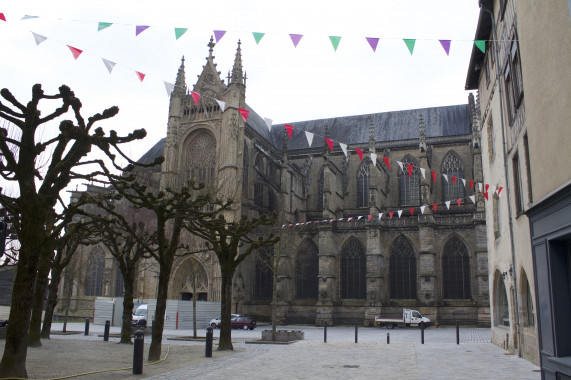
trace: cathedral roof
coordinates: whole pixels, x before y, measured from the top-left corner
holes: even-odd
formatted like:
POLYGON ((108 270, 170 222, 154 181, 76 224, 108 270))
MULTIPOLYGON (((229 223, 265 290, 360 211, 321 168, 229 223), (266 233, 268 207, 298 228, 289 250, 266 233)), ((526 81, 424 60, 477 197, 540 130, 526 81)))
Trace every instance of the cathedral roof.
POLYGON ((158 141, 155 145, 142 156, 137 162, 143 164, 149 164, 153 162, 154 162, 155 158, 162 156, 163 154, 166 138, 162 138, 162 139, 158 141))

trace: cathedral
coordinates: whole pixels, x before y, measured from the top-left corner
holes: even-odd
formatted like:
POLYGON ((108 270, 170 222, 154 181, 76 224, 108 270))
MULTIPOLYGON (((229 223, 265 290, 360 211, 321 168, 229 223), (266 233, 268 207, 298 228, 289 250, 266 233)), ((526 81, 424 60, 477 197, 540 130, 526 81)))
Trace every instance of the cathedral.
MULTIPOLYGON (((478 103, 469 94, 467 104, 294 122, 269 126, 246 102, 246 86, 239 41, 231 73, 227 80, 222 80, 213 56, 214 43, 211 39, 205 65, 191 91, 186 85, 183 58, 170 99, 166 136, 153 146, 139 161, 148 164, 161 154, 165 159, 162 165, 139 171, 139 177, 153 188, 179 188, 191 182, 215 183, 222 193, 235 199, 234 218, 251 217, 277 212, 279 222, 275 229, 282 239, 275 247, 259 249, 241 264, 234 277, 232 310, 264 320, 270 320, 273 282, 273 273, 264 262, 275 252, 281 257, 277 274, 277 319, 279 323, 300 323, 323 326, 356 322, 371 327, 375 316, 400 316, 403 308, 417 309, 436 324, 460 323, 486 326, 490 324, 487 244, 483 192, 475 185, 482 182, 478 103)), ((90 255, 82 281, 77 282, 73 290, 77 315, 88 314, 96 296, 112 297, 122 295, 122 280, 117 265, 101 245, 81 248, 90 255)), ((170 300, 187 300, 194 297, 189 278, 194 264, 199 263, 197 300, 220 301, 220 271, 216 256, 207 252, 179 259, 174 265, 168 292, 170 300)), ((153 264, 142 265, 134 296, 139 300, 155 299, 158 274, 153 264)))

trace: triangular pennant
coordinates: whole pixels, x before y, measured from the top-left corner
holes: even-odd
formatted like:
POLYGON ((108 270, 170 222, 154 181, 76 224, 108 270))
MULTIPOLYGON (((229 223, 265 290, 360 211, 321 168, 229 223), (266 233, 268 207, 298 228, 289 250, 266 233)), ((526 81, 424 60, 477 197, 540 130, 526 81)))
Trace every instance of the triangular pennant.
POLYGON ((195 104, 198 104, 201 95, 199 93, 192 91, 190 91, 192 97, 195 104))
POLYGON ((368 42, 371 47, 374 53, 375 51, 376 53, 376 49, 379 41, 379 38, 366 37, 367 42, 368 42))
POLYGON ((136 36, 137 36, 144 31, 149 28, 149 26, 143 25, 136 25, 136 36))
POLYGON ((500 196, 501 190, 502 192, 503 187, 499 187, 497 191, 498 196, 500 196))
POLYGON ((463 178, 461 178, 461 180, 463 183, 464 189, 466 186, 466 180, 463 178))
POLYGON ((455 176, 451 176, 453 183, 454 184, 456 184, 457 180, 457 178, 455 176))
POLYGON ((482 193, 482 183, 478 183, 478 188, 480 193, 482 193))
POLYGON ((424 180, 425 178, 425 170, 427 170, 423 168, 419 168, 422 176, 423 178, 424 180))
POLYGON ((22 20, 26 20, 40 18, 37 16, 25 15, 20 19, 22 20))
POLYGON ((285 123, 285 127, 289 137, 289 139, 291 139, 293 131, 293 126, 286 124, 285 123))
POLYGON ((408 164, 408 172, 409 178, 411 177, 413 169, 413 165, 412 164, 408 164))
POLYGON ((354 217, 349 217, 347 220, 348 222, 352 220, 353 218, 354 217))
POLYGON ((363 151, 361 149, 357 148, 355 148, 355 150, 357 153, 361 161, 363 161, 363 151))
POLYGON ((273 122, 272 119, 266 118, 264 118, 264 120, 269 131, 271 131, 272 123, 273 122))
POLYGON ((369 214, 367 220, 367 222, 371 222, 370 221, 372 217, 372 214, 369 214))
POLYGON ((434 171, 431 172, 432 175, 433 183, 436 183, 436 174, 438 174, 434 171))
POLYGON ((329 147, 330 151, 333 151, 333 140, 329 139, 330 138, 325 138, 325 140, 327 144, 329 147))
POLYGON ((359 220, 364 216, 359 216, 358 215, 357 220, 359 220))
POLYGON ((416 39, 403 39, 409 51, 412 56, 413 52, 415 44, 416 39))
POLYGON ((342 221, 345 219, 343 218, 339 218, 338 221, 342 221))
POLYGON ((309 147, 311 147, 314 135, 313 134, 313 133, 306 131, 305 130, 305 134, 309 147))
POLYGON ((146 74, 136 71, 135 72, 141 83, 142 81, 143 83, 144 77, 145 79, 146 74))
POLYGON ((340 146, 345 156, 347 156, 347 144, 341 143, 339 143, 340 146))
POLYGON ((448 182, 448 176, 446 174, 442 174, 443 178, 447 181, 445 182, 448 182))
MULTIPOLYGON (((102 60, 105 66, 109 72, 110 73, 111 73, 113 69, 116 64, 115 62, 110 61, 103 58, 102 59, 102 60)), ((169 93, 169 97, 172 90, 172 88, 169 93)), ((173 87, 174 89, 174 84, 173 87)), ((168 93, 168 88, 167 91, 168 93)))
POLYGON ((176 40, 177 40, 183 35, 187 32, 188 28, 176 28, 174 29, 175 33, 176 40))
POLYGON ((470 180, 469 182, 469 186, 471 190, 473 190, 474 182, 475 181, 470 180))
POLYGON ((485 54, 485 45, 486 41, 484 40, 474 40, 474 44, 476 45, 481 52, 485 54))
POLYGON ((378 216, 378 220, 380 221, 382 217, 383 213, 379 213, 378 216))
POLYGON ((169 96, 170 97, 174 89, 174 84, 164 81, 163 81, 167 92, 167 96, 169 96))
POLYGON ((224 35, 225 35, 226 31, 218 30, 214 30, 214 35, 217 43, 221 40, 224 35))
POLYGON ((439 40, 440 43, 445 51, 448 57, 449 54, 451 41, 451 40, 439 40))
POLYGON ((375 153, 371 153, 371 160, 374 166, 375 164, 376 166, 377 158, 377 154, 375 153))
POLYGON ((403 167, 403 163, 399 161, 397 161, 397 163, 399 166, 402 172, 403 171, 404 171, 403 167))
POLYGON ((297 47, 298 44, 303 36, 304 35, 296 34, 289 34, 290 37, 293 43, 294 47, 297 47))
POLYGON ((239 111, 244 120, 244 122, 247 122, 247 118, 248 118, 249 111, 245 109, 239 108, 239 111))
POLYGON ((43 42, 48 38, 43 36, 42 36, 33 32, 31 33, 33 34, 36 44, 37 45, 38 45, 43 42))
POLYGON ((98 27, 97 31, 100 31, 111 26, 112 24, 113 23, 105 22, 100 22, 98 23, 98 27))
POLYGON ((426 206, 422 205, 424 206, 420 206, 421 215, 422 214, 424 214, 424 210, 426 206))
POLYGON ((471 195, 470 197, 469 195, 470 200, 475 204, 475 195, 471 195))
POLYGON ((392 211, 390 211, 389 214, 390 219, 392 219, 392 218, 394 214, 394 212, 392 211))
POLYGON ((282 229, 287 225, 285 224, 283 224, 282 227, 282 229))
POLYGON ((409 211, 413 217, 414 215, 414 209, 412 206, 410 209, 409 207, 409 211))
POLYGON ((446 201, 445 204, 448 210, 449 208, 450 210, 450 204, 451 202, 450 201, 446 201))
POLYGON ((221 112, 224 112, 225 111, 225 107, 226 103, 223 101, 216 99, 214 99, 217 103, 219 106, 221 110, 221 112))
POLYGON ((485 192, 488 193, 488 190, 490 185, 489 184, 485 184, 485 192))
POLYGON ((459 207, 461 206, 461 202, 462 200, 463 199, 459 198, 456 200, 459 207))
POLYGON ((436 203, 434 204, 432 204, 433 211, 436 212, 438 207, 438 204, 436 203))
POLYGON ((398 210, 397 213, 398 213, 398 217, 400 218, 402 214, 403 210, 398 210))
POLYGON ((329 36, 331 42, 335 51, 337 50, 339 43, 342 37, 338 36, 329 36))
POLYGON ((488 192, 483 192, 485 193, 482 193, 486 200, 488 201, 488 192))
POLYGON ((264 37, 265 33, 253 32, 253 35, 257 45, 258 43, 259 45, 260 40, 264 37))
POLYGON ((383 160, 388 169, 389 171, 390 169, 390 161, 388 157, 383 157, 383 160))
POLYGON ((75 60, 77 60, 79 56, 80 56, 83 51, 79 49, 73 47, 69 45, 66 46, 70 49, 70 50, 75 60))
POLYGON ((0 13, 0 20, 7 22, 6 21, 6 19, 4 14, 2 13, 0 13))

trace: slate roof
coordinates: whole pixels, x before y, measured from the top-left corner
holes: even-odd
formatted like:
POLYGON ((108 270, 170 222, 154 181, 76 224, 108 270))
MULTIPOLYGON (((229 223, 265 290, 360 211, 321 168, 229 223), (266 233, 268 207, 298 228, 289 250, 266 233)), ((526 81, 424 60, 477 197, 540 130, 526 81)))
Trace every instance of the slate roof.
POLYGON ((166 138, 163 138, 160 140, 149 150, 136 162, 144 164, 149 164, 153 162, 155 159, 163 154, 166 138))

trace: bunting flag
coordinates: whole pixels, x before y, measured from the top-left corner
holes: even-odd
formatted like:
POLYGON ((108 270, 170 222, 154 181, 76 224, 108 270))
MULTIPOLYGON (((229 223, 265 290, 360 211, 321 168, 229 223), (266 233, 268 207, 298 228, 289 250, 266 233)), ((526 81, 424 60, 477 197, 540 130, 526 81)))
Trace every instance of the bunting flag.
POLYGON ((339 143, 340 146, 345 156, 347 157, 347 144, 341 143, 339 143))
POLYGON ((392 211, 390 211, 389 214, 390 219, 392 219, 394 214, 394 212, 392 211))
POLYGON ((489 185, 490 184, 485 184, 485 192, 488 193, 489 185))
POLYGON ((461 180, 463 183, 464 189, 466 186, 466 180, 463 178, 461 178, 461 180))
POLYGON ((379 213, 378 216, 378 220, 380 221, 382 217, 383 213, 379 213))
POLYGON ((176 40, 177 40, 183 35, 187 32, 188 28, 176 28, 174 29, 176 40))
MULTIPOLYGON (((361 149, 357 148, 355 148, 355 150, 357 153, 359 157, 361 162, 363 161, 363 151, 361 149)), ((375 162, 374 160, 373 162, 375 162)))
POLYGON ((461 202, 462 200, 463 199, 459 198, 456 200, 459 207, 461 206, 461 202))
POLYGON ((273 120, 268 118, 264 118, 264 120, 267 126, 269 131, 271 131, 272 124, 273 120))
POLYGON ((333 151, 333 141, 331 139, 327 138, 325 138, 325 140, 327 144, 329 147, 330 151, 333 151))
POLYGON ((201 96, 199 93, 192 91, 190 91, 192 97, 195 104, 197 105, 200 99, 200 95, 201 96))
POLYGON ((136 36, 137 36, 143 32, 150 27, 146 25, 136 25, 136 36))
POLYGON ((253 36, 257 45, 258 45, 262 38, 264 37, 265 33, 263 33, 253 32, 253 36))
POLYGON ((21 19, 21 20, 25 20, 34 19, 38 18, 38 16, 24 15, 21 19))
POLYGON ((142 83, 146 75, 146 74, 136 71, 135 72, 141 83, 142 83))
POLYGON ((293 126, 286 124, 285 125, 285 126, 287 133, 289 137, 289 139, 291 139, 293 131, 293 126))
MULTIPOLYGON (((109 72, 111 74, 114 67, 115 67, 116 63, 102 58, 102 60, 105 66, 109 72)), ((172 92, 172 88, 170 92, 169 92, 167 88, 167 91, 170 97, 170 93, 172 92)), ((174 83, 173 85, 172 84, 174 90, 174 83)))
POLYGON ((450 48, 451 42, 451 40, 439 40, 440 43, 447 55, 448 57, 449 55, 450 48))
POLYGON ((314 135, 313 134, 313 133, 306 131, 305 130, 305 134, 309 147, 311 147, 314 135))
POLYGON ((488 200, 488 194, 489 193, 486 192, 482 193, 482 194, 488 202, 489 198, 488 200))
POLYGON ((475 181, 471 180, 469 182, 469 186, 471 190, 473 190, 474 182, 475 181))
POLYGON ((7 22, 6 21, 6 19, 4 14, 2 13, 0 13, 0 20, 7 22))
POLYGON ((414 216, 414 208, 409 208, 409 210, 412 216, 414 216))
POLYGON ((100 31, 109 27, 113 24, 112 23, 106 22, 100 22, 98 23, 98 27, 97 31, 100 31))
POLYGON ((473 204, 477 203, 475 201, 475 196, 474 195, 470 195, 469 197, 470 199, 473 203, 473 204))
POLYGON ((300 41, 303 36, 304 35, 296 34, 289 34, 290 37, 293 43, 294 47, 294 49, 298 45, 300 41))
POLYGON ((367 37, 366 38, 367 41, 371 47, 374 53, 375 51, 376 53, 376 49, 379 41, 379 38, 367 37))
POLYGON ((348 222, 352 220, 353 218, 354 217, 349 217, 347 220, 348 222))
POLYGON ((83 51, 79 49, 73 47, 69 45, 66 46, 70 49, 70 50, 75 60, 77 60, 83 51))
POLYGON ((424 206, 420 206, 420 208, 421 214, 425 214, 424 213, 425 206, 423 205, 424 206))
POLYGON ((431 172, 432 175, 433 183, 436 183, 436 174, 438 174, 434 171, 431 172))
POLYGON ((403 163, 399 161, 397 161, 397 163, 399 166, 402 172, 403 171, 404 173, 403 164, 403 163))
POLYGON ((419 168, 422 176, 424 180, 426 178, 425 175, 425 169, 423 168, 419 168))
POLYGON ((447 181, 445 182, 450 182, 448 180, 448 176, 446 174, 442 174, 443 178, 447 181))
POLYGON ((412 164, 408 164, 408 172, 409 178, 411 177, 413 169, 413 165, 412 164))
POLYGON ((474 40, 474 43, 479 50, 483 53, 485 54, 485 47, 486 41, 484 40, 474 40))
POLYGON ((371 153, 371 160, 374 166, 375 164, 376 166, 377 158, 377 154, 375 153, 371 153))
POLYGON ((221 110, 221 112, 224 112, 225 111, 225 107, 226 103, 223 101, 216 99, 214 99, 217 103, 219 106, 221 110))
POLYGON ((338 36, 329 36, 329 38, 332 44, 335 51, 337 50, 339 44, 342 37, 338 36))
POLYGON ((438 207, 438 204, 436 203, 434 204, 432 204, 433 211, 436 212, 438 207))
POLYGON ((482 193, 482 183, 478 183, 478 188, 480 193, 482 193))
POLYGON ((451 202, 450 201, 446 201, 445 204, 448 210, 449 208, 450 210, 450 204, 451 202))
POLYGON ((498 196, 500 196, 501 190, 502 192, 503 187, 499 187, 497 191, 498 196))
POLYGON ((357 220, 359 220, 364 216, 359 216, 358 215, 357 220))
POLYGON ((413 53, 413 52, 415 44, 416 39, 403 39, 407 47, 410 52, 411 56, 413 53))
POLYGON ((33 32, 31 33, 33 34, 36 44, 37 45, 38 45, 43 42, 48 38, 43 36, 42 36, 33 32))
POLYGON ((390 169, 390 162, 388 157, 383 157, 383 160, 388 169, 389 171, 390 169))
POLYGON ((174 84, 164 81, 165 88, 167 92, 167 96, 169 96, 170 97, 174 89, 174 84))
POLYGON ((453 183, 454 184, 456 184, 457 180, 457 178, 455 176, 451 176, 453 183))
POLYGON ((221 40, 224 35, 225 35, 226 31, 220 30, 214 30, 214 35, 217 43, 221 40))
POLYGON ((398 210, 397 213, 398 213, 398 217, 400 218, 402 214, 403 211, 402 210, 398 210))
POLYGON ((247 118, 248 118, 249 111, 245 109, 239 108, 239 111, 244 120, 244 122, 247 122, 247 118))
POLYGON ((372 217, 372 214, 369 214, 367 220, 367 222, 371 222, 370 221, 372 217))

